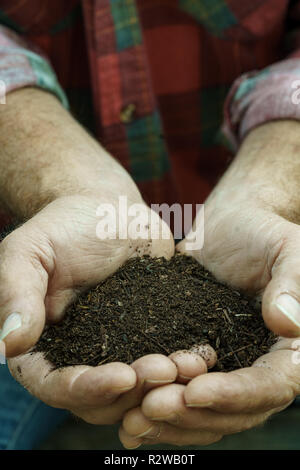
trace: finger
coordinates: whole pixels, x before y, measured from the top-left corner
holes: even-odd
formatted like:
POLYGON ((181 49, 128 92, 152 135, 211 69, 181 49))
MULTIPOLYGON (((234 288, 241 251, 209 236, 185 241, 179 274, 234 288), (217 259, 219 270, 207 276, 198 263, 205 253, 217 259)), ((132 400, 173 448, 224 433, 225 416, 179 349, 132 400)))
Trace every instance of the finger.
POLYGON ((177 382, 182 383, 186 383, 196 376, 206 373, 208 369, 213 368, 217 361, 217 355, 213 348, 208 344, 203 344, 201 345, 195 345, 189 350, 183 350, 172 353, 169 357, 176 365, 178 371, 177 382))
POLYGON ((9 360, 8 364, 12 374, 29 392, 47 404, 54 407, 68 409, 86 408, 106 405, 114 401, 123 393, 135 387, 137 378, 135 372, 130 366, 117 362, 96 367, 82 366, 68 367, 56 370, 51 370, 51 366, 43 357, 41 353, 29 353, 9 360))
POLYGON ((186 405, 190 407, 208 408, 225 413, 247 413, 262 412, 266 411, 289 404, 300 391, 299 383, 299 365, 293 364, 292 351, 275 351, 262 357, 254 363, 252 367, 238 370, 227 373, 222 373, 216 372, 197 377, 187 385, 184 393, 186 405))
MULTIPOLYGON (((280 350, 288 350, 298 352, 300 352, 300 337, 294 338, 288 338, 278 337, 277 341, 270 347, 270 352, 280 350)), ((296 355, 293 356, 296 357, 296 355)))
POLYGON ((185 238, 177 244, 176 245, 176 252, 187 255, 188 256, 193 256, 201 265, 202 263, 202 253, 201 249, 190 249, 191 241, 193 237, 192 236, 192 230, 195 234, 196 224, 196 220, 194 220, 192 228, 190 232, 188 233, 186 238, 185 238))
POLYGON ((104 407, 77 409, 72 412, 89 423, 98 425, 105 424, 114 424, 122 419, 126 411, 137 406, 141 403, 142 399, 147 391, 175 381, 177 376, 177 370, 175 365, 171 360, 164 356, 159 354, 151 354, 143 357, 130 364, 137 377, 135 387, 120 396, 108 406, 104 407))
POLYGON ((177 410, 177 406, 180 402, 180 410, 185 409, 184 394, 185 386, 180 384, 171 384, 152 391, 147 394, 144 399, 141 406, 141 410, 145 417, 157 421, 165 421, 169 419, 172 420, 172 424, 176 424, 178 422, 179 418, 177 410))
POLYGON ((171 231, 169 227, 165 221, 161 219, 158 213, 148 208, 151 223, 149 226, 149 243, 143 244, 143 248, 140 254, 142 255, 148 254, 152 257, 164 257, 168 259, 174 255, 175 246, 173 236, 171 231))
POLYGON ((159 214, 149 208, 148 206, 144 205, 143 208, 145 220, 149 222, 140 227, 143 232, 143 236, 134 241, 134 250, 132 253, 131 257, 147 255, 154 257, 164 257, 167 259, 171 258, 174 254, 175 247, 173 235, 168 225, 161 218, 159 214))
POLYGON ((160 424, 153 421, 146 417, 139 406, 135 408, 131 409, 125 414, 123 419, 122 426, 125 432, 134 438, 137 439, 147 436, 147 438, 157 437, 160 429, 160 424))
POLYGON ((135 449, 139 447, 143 444, 143 440, 141 439, 137 439, 127 434, 121 426, 119 429, 119 438, 122 444, 126 449, 131 450, 135 449))
POLYGON ((275 410, 263 413, 251 414, 242 413, 238 414, 221 413, 205 408, 189 408, 185 406, 184 393, 185 387, 178 384, 172 384, 161 389, 150 392, 144 399, 141 408, 136 408, 127 412, 123 420, 123 426, 126 432, 136 438, 154 435, 157 430, 157 421, 162 422, 166 422, 180 428, 187 429, 195 429, 203 431, 216 432, 224 435, 243 431, 251 428, 265 421, 275 410))
POLYGON ((203 358, 195 353, 187 350, 173 352, 169 357, 174 363, 176 365, 178 372, 177 378, 177 382, 186 383, 196 376, 201 375, 207 373, 207 365, 203 358))
POLYGON ((185 243, 186 245, 186 240, 184 239, 182 240, 178 243, 177 242, 175 249, 176 247, 176 252, 184 254, 186 254, 185 243))
POLYGON ((203 358, 206 363, 208 369, 210 369, 214 367, 217 361, 217 354, 213 348, 208 344, 202 344, 198 345, 196 344, 190 348, 190 351, 194 353, 203 358))
POLYGON ((203 446, 212 444, 222 439, 222 435, 205 431, 185 430, 184 431, 166 423, 161 423, 158 427, 156 436, 150 437, 146 436, 143 438, 135 438, 131 436, 121 427, 119 431, 119 437, 124 447, 128 449, 134 449, 143 444, 151 445, 162 444, 169 444, 178 446, 197 445, 203 446))
POLYGON ((150 354, 140 358, 131 364, 132 369, 135 371, 137 379, 135 388, 126 393, 124 396, 120 397, 114 405, 114 412, 116 416, 123 415, 125 411, 140 404, 145 394, 150 390, 174 382, 177 376, 177 369, 174 363, 166 356, 159 354, 150 354))
POLYGON ((156 387, 170 383, 175 382, 177 375, 177 370, 176 366, 171 359, 163 355, 159 354, 150 354, 140 358, 132 363, 131 366, 136 373, 137 377, 137 388, 141 390, 142 396, 149 390, 156 387))
POLYGON ((57 322, 61 320, 67 307, 74 302, 78 293, 75 288, 66 288, 62 290, 55 290, 55 292, 49 292, 48 290, 45 300, 45 305, 47 320, 51 322, 57 322))
MULTIPOLYGON (((7 357, 16 356, 30 349, 37 341, 43 331, 45 320, 45 312, 44 299, 46 294, 48 281, 48 276, 41 262, 39 252, 40 248, 34 248, 31 241, 26 236, 22 226, 4 239, 0 245, 0 325, 1 329, 0 334, 0 340, 4 341, 6 346, 6 353, 7 357)), ((44 245, 41 239, 39 244, 44 245)))
MULTIPOLYGON (((299 227, 287 222, 286 237, 287 241, 282 241, 282 246, 279 254, 272 268, 272 278, 266 288, 263 296, 262 311, 265 322, 268 327, 277 334, 286 337, 295 337, 300 336, 300 269, 298 260, 300 255, 299 240, 299 227)), ((283 234, 284 228, 280 227, 283 234)))

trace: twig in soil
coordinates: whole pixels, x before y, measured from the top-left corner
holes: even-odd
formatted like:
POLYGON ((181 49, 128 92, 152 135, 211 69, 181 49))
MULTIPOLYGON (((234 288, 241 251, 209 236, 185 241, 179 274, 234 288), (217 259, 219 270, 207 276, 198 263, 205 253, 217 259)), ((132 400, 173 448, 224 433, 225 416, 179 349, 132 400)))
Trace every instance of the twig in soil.
POLYGON ((223 313, 228 321, 228 322, 232 324, 232 321, 227 312, 226 309, 223 309, 223 313))
POLYGON ((239 317, 242 316, 247 317, 251 317, 254 315, 250 314, 235 314, 235 317, 239 317))
POLYGON ((257 334, 253 333, 248 333, 250 332, 243 331, 243 334, 247 335, 245 336, 250 336, 256 338, 257 338, 257 334))
POLYGON ((230 348, 231 350, 235 358, 235 359, 239 366, 240 367, 242 368, 242 365, 238 357, 235 353, 236 352, 232 351, 231 346, 230 348))
POLYGON ((110 356, 104 359, 97 364, 97 366, 99 366, 107 362, 112 358, 113 358, 113 355, 110 356))
POLYGON ((239 363, 238 357, 237 359, 236 353, 248 348, 248 347, 252 346, 252 343, 251 343, 247 345, 242 347, 235 350, 230 350, 232 351, 224 355, 220 358, 218 360, 220 361, 229 356, 234 355, 239 363))
POLYGON ((143 334, 151 343, 151 341, 155 343, 155 344, 161 348, 169 355, 170 353, 170 351, 168 350, 161 344, 156 340, 155 339, 150 337, 145 333, 142 331, 140 332, 143 334))

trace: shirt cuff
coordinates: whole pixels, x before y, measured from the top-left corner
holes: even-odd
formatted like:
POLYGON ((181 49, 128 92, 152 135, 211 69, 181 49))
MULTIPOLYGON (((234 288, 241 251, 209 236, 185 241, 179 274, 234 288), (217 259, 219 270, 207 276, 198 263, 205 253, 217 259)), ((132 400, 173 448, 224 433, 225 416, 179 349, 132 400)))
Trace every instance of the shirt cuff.
POLYGON ((250 72, 243 75, 235 81, 226 99, 224 110, 224 120, 222 130, 233 151, 236 151, 244 137, 254 128, 269 121, 283 119, 293 119, 300 120, 300 59, 289 59, 273 65, 259 72, 250 72))
POLYGON ((32 45, 30 45, 14 32, 4 26, 0 26, 0 80, 4 85, 5 93, 24 87, 33 86, 41 88, 54 94, 61 102, 65 108, 69 109, 68 101, 65 93, 61 87, 53 70, 49 62, 45 56, 32 45))

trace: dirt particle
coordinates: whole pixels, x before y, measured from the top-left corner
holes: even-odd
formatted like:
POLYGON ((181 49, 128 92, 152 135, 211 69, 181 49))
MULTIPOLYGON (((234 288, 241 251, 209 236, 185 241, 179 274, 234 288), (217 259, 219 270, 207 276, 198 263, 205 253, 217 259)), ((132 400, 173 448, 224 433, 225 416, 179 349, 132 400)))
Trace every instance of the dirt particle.
POLYGON ((210 368, 215 362, 215 348, 218 359, 212 370, 228 371, 249 366, 259 357, 267 352, 276 339, 275 335, 265 328, 260 311, 254 310, 250 299, 240 292, 220 283, 191 257, 178 255, 168 260, 163 258, 137 257, 133 258, 126 263, 113 275, 87 293, 83 294, 68 309, 62 322, 50 326, 45 330, 36 346, 34 351, 42 351, 55 368, 83 364, 94 366, 107 362, 120 361, 129 364, 143 355, 154 353, 169 354, 176 351, 190 349, 204 358, 210 368))

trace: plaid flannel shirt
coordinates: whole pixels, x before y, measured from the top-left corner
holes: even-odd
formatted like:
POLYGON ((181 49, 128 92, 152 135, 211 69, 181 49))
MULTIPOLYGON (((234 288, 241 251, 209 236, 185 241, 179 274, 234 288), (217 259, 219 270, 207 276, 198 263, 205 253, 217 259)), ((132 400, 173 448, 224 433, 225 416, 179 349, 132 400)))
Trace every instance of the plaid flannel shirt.
POLYGON ((55 94, 66 108, 70 102, 71 111, 87 126, 94 131, 100 141, 131 173, 148 202, 201 202, 209 192, 243 138, 251 129, 267 121, 277 119, 300 119, 300 107, 291 100, 294 81, 300 79, 300 1, 275 0, 44 0, 0 0, 0 80, 4 81, 8 91, 27 86, 37 86, 55 94), (229 142, 231 150, 226 147, 229 142))

